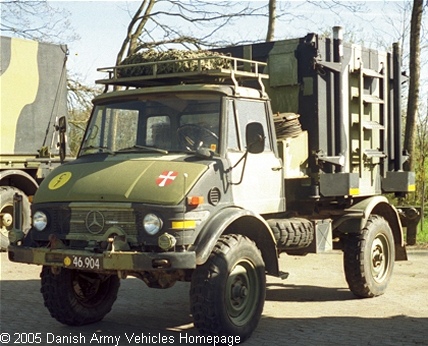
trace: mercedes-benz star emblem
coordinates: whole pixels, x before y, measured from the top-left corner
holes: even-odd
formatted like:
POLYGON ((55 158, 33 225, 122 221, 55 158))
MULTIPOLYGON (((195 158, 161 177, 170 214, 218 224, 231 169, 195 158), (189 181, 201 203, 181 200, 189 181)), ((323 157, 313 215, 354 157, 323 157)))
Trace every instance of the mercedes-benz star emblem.
POLYGON ((88 231, 93 234, 97 234, 101 232, 103 230, 105 223, 104 216, 98 211, 92 211, 87 214, 85 223, 88 231))

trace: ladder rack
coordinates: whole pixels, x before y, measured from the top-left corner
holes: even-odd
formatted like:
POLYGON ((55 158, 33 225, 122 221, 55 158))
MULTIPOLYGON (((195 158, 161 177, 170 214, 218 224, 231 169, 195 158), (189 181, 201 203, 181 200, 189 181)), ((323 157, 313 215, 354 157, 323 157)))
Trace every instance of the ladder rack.
POLYGON ((203 83, 226 84, 231 82, 237 87, 246 81, 253 80, 259 81, 260 87, 264 92, 264 86, 261 80, 270 78, 263 71, 267 64, 262 62, 225 56, 202 56, 202 57, 130 64, 99 68, 96 71, 108 73, 108 78, 97 80, 97 84, 122 86, 129 87, 140 87, 170 85, 203 83), (142 71, 142 73, 137 75, 129 75, 134 72, 142 71))
POLYGON ((387 119, 385 112, 386 110, 387 84, 387 79, 384 74, 386 69, 382 68, 380 72, 369 68, 364 68, 361 61, 360 66, 355 72, 358 76, 358 93, 355 98, 359 104, 358 121, 358 137, 359 147, 357 151, 359 166, 359 174, 362 178, 366 159, 377 159, 382 160, 386 158, 385 150, 386 146, 386 134, 384 132, 387 119))

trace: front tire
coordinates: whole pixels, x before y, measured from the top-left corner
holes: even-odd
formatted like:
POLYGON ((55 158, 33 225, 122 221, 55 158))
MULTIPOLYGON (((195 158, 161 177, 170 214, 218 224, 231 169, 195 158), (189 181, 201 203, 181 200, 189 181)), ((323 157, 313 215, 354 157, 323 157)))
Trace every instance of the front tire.
POLYGON ((41 273, 41 279, 42 283, 41 292, 43 296, 45 305, 53 318, 66 325, 78 326, 92 323, 100 321, 110 311, 112 306, 116 299, 120 284, 119 278, 115 275, 103 275, 62 268, 59 274, 53 274, 50 267, 44 266, 41 273))
POLYGON ((220 238, 206 263, 196 269, 192 277, 190 294, 191 302, 191 310, 196 327, 202 335, 239 336, 241 342, 247 339, 255 329, 260 319, 264 306, 266 287, 265 266, 260 251, 252 241, 242 235, 227 235, 220 238))
POLYGON ((345 274, 350 290, 357 296, 363 298, 367 298, 381 295, 385 292, 392 275, 395 256, 394 240, 390 226, 383 217, 376 215, 371 215, 360 234, 350 234, 345 242, 344 253, 344 266, 345 274))
POLYGON ((9 240, 8 235, 9 231, 13 229, 14 206, 13 201, 14 195, 17 193, 22 196, 22 202, 21 221, 22 229, 25 235, 27 233, 31 225, 31 216, 30 203, 26 194, 20 190, 14 187, 6 186, 2 186, 0 189, 0 213, 1 217, 0 224, 1 227, 0 232, 0 250, 6 250, 9 244, 9 240))

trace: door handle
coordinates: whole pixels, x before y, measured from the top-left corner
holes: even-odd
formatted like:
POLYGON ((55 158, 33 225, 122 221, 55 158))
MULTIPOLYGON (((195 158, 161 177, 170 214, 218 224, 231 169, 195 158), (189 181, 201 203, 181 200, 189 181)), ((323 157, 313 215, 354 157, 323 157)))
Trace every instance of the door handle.
POLYGON ((270 168, 274 171, 279 171, 284 168, 282 166, 278 166, 276 167, 275 167, 270 168))

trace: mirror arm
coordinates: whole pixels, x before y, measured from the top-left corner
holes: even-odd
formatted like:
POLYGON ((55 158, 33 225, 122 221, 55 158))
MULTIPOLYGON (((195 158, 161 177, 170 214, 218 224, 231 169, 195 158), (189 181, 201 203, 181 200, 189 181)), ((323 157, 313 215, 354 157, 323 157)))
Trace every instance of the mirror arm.
POLYGON ((232 185, 238 185, 242 183, 246 165, 246 164, 249 151, 248 148, 245 153, 243 155, 236 163, 233 167, 228 168, 225 172, 225 173, 229 173, 240 164, 243 159, 244 161, 244 162, 241 175, 239 182, 235 183, 234 183, 231 181, 228 182, 232 185))

